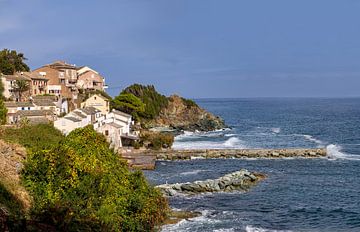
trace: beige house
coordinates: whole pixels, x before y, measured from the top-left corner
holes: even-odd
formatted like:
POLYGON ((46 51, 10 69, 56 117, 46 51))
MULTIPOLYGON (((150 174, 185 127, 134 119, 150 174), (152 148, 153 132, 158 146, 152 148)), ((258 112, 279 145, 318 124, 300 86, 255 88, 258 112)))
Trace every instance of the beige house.
POLYGON ((81 104, 81 108, 89 107, 93 107, 101 111, 101 113, 105 115, 105 114, 109 113, 110 109, 109 103, 109 99, 106 98, 99 94, 95 94, 93 95, 82 103, 81 104))
MULTIPOLYGON (((19 93, 16 91, 15 86, 16 81, 21 80, 27 81, 30 87, 31 83, 31 79, 22 75, 21 73, 16 73, 13 75, 6 75, 0 74, 0 78, 2 82, 4 88, 3 95, 6 99, 10 99, 16 101, 20 101, 19 97, 19 93)), ((21 100, 27 99, 31 94, 30 90, 27 91, 22 93, 22 98, 21 100)))
POLYGON ((86 66, 82 67, 80 67, 77 71, 78 79, 76 85, 79 89, 96 90, 104 91, 107 87, 105 84, 105 78, 101 76, 98 72, 86 66))
POLYGON ((15 123, 21 122, 21 120, 26 118, 29 122, 29 123, 34 124, 47 123, 55 121, 57 118, 56 114, 51 110, 23 110, 17 112, 14 117, 15 121, 15 123))

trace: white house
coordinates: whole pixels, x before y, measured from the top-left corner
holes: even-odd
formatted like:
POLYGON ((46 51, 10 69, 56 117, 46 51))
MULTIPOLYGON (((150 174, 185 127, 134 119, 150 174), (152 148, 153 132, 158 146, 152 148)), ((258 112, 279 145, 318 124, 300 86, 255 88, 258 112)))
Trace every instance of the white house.
POLYGON ((64 134, 66 135, 70 133, 71 131, 75 129, 84 127, 98 122, 98 121, 101 116, 101 112, 95 108, 93 107, 84 107, 86 108, 77 109, 71 112, 64 117, 59 119, 54 122, 54 126, 64 134))

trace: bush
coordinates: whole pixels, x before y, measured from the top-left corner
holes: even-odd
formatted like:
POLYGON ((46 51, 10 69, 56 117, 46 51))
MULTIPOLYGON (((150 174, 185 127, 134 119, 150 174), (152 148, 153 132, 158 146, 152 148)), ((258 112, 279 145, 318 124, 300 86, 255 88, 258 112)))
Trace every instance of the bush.
POLYGON ((139 98, 145 105, 145 107, 144 112, 139 113, 139 116, 145 119, 153 119, 157 117, 160 113, 161 110, 168 105, 168 99, 166 96, 162 95, 156 91, 154 86, 150 85, 146 86, 138 84, 133 84, 122 91, 121 94, 132 94, 139 98))
MULTIPOLYGON (((2 99, 1 94, 0 96, 0 125, 5 124, 7 120, 6 117, 7 119, 7 108, 6 108, 2 99)), ((1 79, 0 81, 1 83, 1 79)))
POLYGON ((103 231, 148 231, 153 230, 154 226, 166 218, 168 206, 166 200, 159 191, 149 186, 141 172, 130 172, 127 168, 127 164, 118 157, 110 148, 104 136, 95 132, 90 126, 72 131, 56 148, 34 153, 28 156, 23 173, 23 182, 34 198, 32 214, 35 219, 47 222, 54 225, 61 230, 74 231, 94 230, 103 231))
POLYGON ((147 148, 152 148, 150 149, 158 150, 162 148, 170 148, 172 145, 174 141, 174 137, 172 134, 168 133, 164 133, 148 132, 144 132, 140 137, 141 141, 143 144, 147 144, 147 148))
POLYGON ((5 128, 1 134, 0 132, 0 138, 8 142, 17 143, 27 148, 28 152, 44 150, 45 149, 49 149, 54 146, 58 144, 64 137, 60 131, 55 128, 52 124, 40 124, 36 125, 25 125, 19 128, 5 128))

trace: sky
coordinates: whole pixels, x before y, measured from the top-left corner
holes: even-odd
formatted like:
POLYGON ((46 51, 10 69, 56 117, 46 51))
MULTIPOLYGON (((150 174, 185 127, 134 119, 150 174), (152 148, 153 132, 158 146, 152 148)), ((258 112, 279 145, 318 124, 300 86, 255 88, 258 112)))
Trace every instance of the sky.
POLYGON ((64 60, 72 64, 89 66, 100 72, 104 76, 109 87, 108 92, 114 96, 131 83, 153 84, 162 93, 168 95, 175 93, 190 98, 285 97, 347 97, 360 96, 360 1, 356 0, 183 0, 92 0, 75 1, 65 0, 60 1, 40 0, 0 0, 0 48, 14 49, 25 54, 29 66, 34 69, 57 60, 64 60))

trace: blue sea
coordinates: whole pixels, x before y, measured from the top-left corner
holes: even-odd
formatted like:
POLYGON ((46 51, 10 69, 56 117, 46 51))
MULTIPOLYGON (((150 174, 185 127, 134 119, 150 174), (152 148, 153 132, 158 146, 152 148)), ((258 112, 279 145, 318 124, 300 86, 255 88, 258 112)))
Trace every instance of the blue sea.
POLYGON ((260 98, 258 99, 202 99, 196 101, 200 106, 213 113, 222 117, 230 128, 223 130, 205 133, 195 132, 187 132, 175 138, 174 149, 207 148, 307 148, 326 147, 329 157, 318 159, 303 159, 299 158, 272 160, 268 159, 220 159, 177 161, 158 161, 155 171, 146 171, 145 174, 152 184, 174 183, 217 178, 223 175, 243 168, 265 174, 269 177, 247 192, 215 193, 186 197, 179 196, 170 198, 171 207, 180 210, 201 211, 201 216, 163 227, 163 231, 235 231, 262 232, 287 231, 360 231, 360 98, 329 99, 293 98, 260 98))

